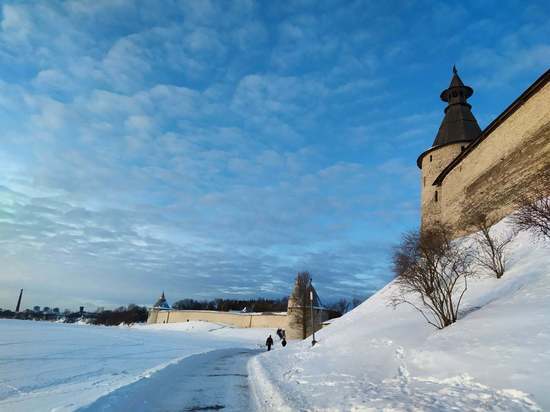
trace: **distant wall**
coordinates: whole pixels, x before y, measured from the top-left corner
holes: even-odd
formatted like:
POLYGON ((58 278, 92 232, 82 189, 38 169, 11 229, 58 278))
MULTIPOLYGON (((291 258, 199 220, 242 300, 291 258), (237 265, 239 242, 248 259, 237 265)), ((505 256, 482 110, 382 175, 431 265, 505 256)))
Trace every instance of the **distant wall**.
POLYGON ((157 310, 153 309, 150 312, 148 323, 177 323, 189 321, 204 321, 223 324, 241 328, 278 328, 287 329, 288 326, 287 313, 239 313, 201 310, 157 310))
POLYGON ((500 219, 513 211, 516 197, 528 188, 541 170, 550 167, 550 83, 547 84, 531 97, 483 140, 444 178, 441 189, 441 212, 443 221, 460 228, 461 235, 472 231, 469 222, 474 212, 483 212, 493 221, 500 219))
MULTIPOLYGON (((243 313, 225 312, 202 310, 164 310, 152 309, 149 313, 147 323, 178 323, 190 321, 203 321, 222 324, 240 328, 270 328, 275 330, 279 328, 286 330, 287 339, 301 339, 303 333, 300 319, 296 312, 290 309, 288 313, 243 313)), ((319 330, 322 326, 322 322, 334 317, 334 313, 328 310, 318 308, 314 310, 314 321, 315 331, 319 330)), ((308 309, 306 319, 306 337, 312 333, 311 324, 311 313, 308 309)))

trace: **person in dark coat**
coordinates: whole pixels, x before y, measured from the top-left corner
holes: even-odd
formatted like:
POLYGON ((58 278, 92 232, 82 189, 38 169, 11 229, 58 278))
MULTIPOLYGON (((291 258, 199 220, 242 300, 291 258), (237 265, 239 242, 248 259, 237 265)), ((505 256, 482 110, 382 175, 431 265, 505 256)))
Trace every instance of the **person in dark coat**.
POLYGON ((272 338, 271 335, 269 335, 266 341, 266 345, 268 349, 268 351, 270 351, 273 344, 274 343, 272 338))
POLYGON ((283 347, 285 347, 287 343, 286 339, 283 337, 281 343, 283 347))
POLYGON ((280 340, 281 339, 283 338, 283 333, 281 328, 278 328, 276 332, 276 333, 280 340))

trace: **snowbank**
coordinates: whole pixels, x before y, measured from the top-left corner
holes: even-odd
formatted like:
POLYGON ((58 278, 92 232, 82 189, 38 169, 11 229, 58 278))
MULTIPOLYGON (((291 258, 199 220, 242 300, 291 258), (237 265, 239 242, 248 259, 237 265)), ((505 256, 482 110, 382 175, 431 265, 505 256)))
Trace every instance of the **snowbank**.
MULTIPOLYGON (((394 310, 388 303, 389 297, 396 289, 391 283, 357 308, 318 333, 319 344, 312 348, 309 340, 285 349, 263 354, 252 360, 249 365, 250 381, 260 410, 423 410, 429 411, 452 410, 550 410, 550 319, 550 248, 534 241, 525 233, 520 233, 511 246, 509 268, 502 279, 483 277, 471 282, 465 299, 463 319, 441 332, 430 326, 409 306, 401 306, 394 310)), ((497 225, 496 230, 509 230, 505 221, 497 225)))

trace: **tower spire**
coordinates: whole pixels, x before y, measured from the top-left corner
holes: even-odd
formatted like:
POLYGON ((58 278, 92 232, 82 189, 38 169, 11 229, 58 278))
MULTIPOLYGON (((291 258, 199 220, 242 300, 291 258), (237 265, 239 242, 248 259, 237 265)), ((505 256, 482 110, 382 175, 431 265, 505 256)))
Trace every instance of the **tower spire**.
POLYGON ((160 297, 157 301, 153 307, 157 309, 170 309, 170 307, 166 300, 164 291, 162 291, 162 293, 160 297))
POLYGON ((457 142, 470 142, 479 136, 481 130, 476 120, 471 111, 471 105, 466 101, 474 93, 472 88, 464 84, 459 76, 455 65, 453 65, 453 75, 449 87, 442 92, 440 96, 441 100, 448 103, 445 109, 445 116, 441 124, 436 137, 432 146, 440 146, 457 142))

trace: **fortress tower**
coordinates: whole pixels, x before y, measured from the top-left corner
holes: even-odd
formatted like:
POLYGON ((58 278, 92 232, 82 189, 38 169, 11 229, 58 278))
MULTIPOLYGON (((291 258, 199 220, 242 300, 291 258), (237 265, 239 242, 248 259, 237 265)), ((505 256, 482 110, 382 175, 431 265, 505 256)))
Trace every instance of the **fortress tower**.
POLYGON ((434 181, 442 171, 454 159, 475 139, 481 134, 480 128, 471 111, 471 106, 466 100, 473 95, 473 88, 464 85, 457 72, 456 67, 453 67, 453 75, 449 87, 441 92, 440 99, 448 104, 445 110, 445 115, 432 146, 418 157, 417 164, 421 171, 421 196, 422 220, 421 224, 423 228, 440 219, 442 196, 440 187, 433 185, 434 181))

